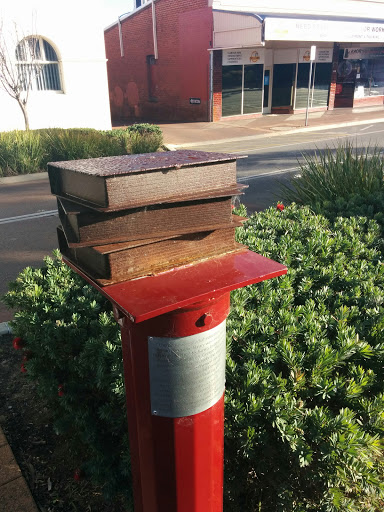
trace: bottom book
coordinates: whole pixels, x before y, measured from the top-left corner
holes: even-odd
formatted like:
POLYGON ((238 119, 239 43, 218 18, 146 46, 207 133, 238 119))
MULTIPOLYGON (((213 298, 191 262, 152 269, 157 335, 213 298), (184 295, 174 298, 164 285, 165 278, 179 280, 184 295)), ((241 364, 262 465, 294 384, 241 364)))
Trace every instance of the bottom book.
POLYGON ((183 265, 199 261, 232 252, 241 252, 248 249, 235 241, 235 227, 226 228, 182 235, 171 237, 137 241, 133 241, 90 247, 70 248, 61 227, 57 229, 60 251, 67 259, 76 265, 100 285, 104 286, 162 272, 183 265))

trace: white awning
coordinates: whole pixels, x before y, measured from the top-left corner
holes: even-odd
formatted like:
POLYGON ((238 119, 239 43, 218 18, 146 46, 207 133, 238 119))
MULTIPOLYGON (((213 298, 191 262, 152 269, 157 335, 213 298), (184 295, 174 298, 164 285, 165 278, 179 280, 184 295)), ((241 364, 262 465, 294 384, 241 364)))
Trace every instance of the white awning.
POLYGON ((213 15, 214 30, 213 35, 213 49, 236 48, 262 46, 263 44, 262 40, 263 18, 253 13, 243 13, 214 10, 213 15))
POLYGON ((328 42, 359 43, 384 43, 384 23, 361 19, 330 19, 310 17, 306 18, 294 17, 282 17, 266 14, 258 14, 254 12, 244 12, 213 9, 213 16, 214 29, 213 36, 213 49, 238 48, 263 46, 266 41, 328 42))
POLYGON ((265 41, 302 41, 315 42, 319 41, 328 42, 348 42, 371 43, 379 43, 384 42, 384 23, 377 23, 367 22, 363 20, 359 21, 341 21, 318 19, 285 18, 273 17, 267 17, 264 21, 265 26, 264 37, 265 41))

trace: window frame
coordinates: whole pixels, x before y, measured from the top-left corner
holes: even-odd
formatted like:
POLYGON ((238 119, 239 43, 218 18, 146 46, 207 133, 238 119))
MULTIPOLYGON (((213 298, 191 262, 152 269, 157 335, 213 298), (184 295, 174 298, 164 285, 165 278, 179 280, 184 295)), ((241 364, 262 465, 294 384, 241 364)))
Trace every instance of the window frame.
MULTIPOLYGON (((34 76, 30 79, 29 88, 29 93, 64 93, 61 60, 58 52, 55 46, 46 38, 40 35, 31 35, 20 40, 15 50, 16 68, 20 74, 20 69, 30 66, 35 66, 40 69, 34 72, 34 76), (54 68, 54 75, 50 79, 53 83, 57 83, 58 87, 47 88, 47 81, 43 78, 44 68, 48 69, 48 67, 54 68), (22 55, 23 51, 23 46, 30 40, 35 40, 36 48, 38 48, 36 57, 29 51, 22 55), (46 44, 53 52, 57 60, 49 60, 47 57, 46 44), (19 57, 27 57, 24 59, 19 57)), ((22 90, 26 91, 27 89, 25 84, 22 90)))

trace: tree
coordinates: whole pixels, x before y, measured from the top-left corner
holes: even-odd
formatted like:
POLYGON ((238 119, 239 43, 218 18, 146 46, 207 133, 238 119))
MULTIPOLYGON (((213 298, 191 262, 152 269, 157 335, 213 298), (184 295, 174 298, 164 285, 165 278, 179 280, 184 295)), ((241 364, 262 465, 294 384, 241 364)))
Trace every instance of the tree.
POLYGON ((39 53, 40 49, 38 36, 32 35, 25 36, 17 25, 13 22, 13 29, 9 31, 4 30, 4 22, 0 19, 0 88, 6 92, 10 97, 16 100, 23 114, 25 125, 25 129, 29 131, 29 121, 27 107, 30 92, 33 82, 42 70, 42 65, 39 59, 39 53))

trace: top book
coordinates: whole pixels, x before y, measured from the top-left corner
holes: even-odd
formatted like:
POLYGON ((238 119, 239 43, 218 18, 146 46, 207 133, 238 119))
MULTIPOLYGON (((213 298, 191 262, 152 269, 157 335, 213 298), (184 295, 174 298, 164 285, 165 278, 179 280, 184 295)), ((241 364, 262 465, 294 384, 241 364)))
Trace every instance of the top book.
POLYGON ((48 168, 51 190, 53 194, 101 211, 113 211, 153 204, 176 202, 198 196, 202 198, 216 190, 236 186, 236 161, 238 157, 230 154, 185 150, 99 158, 49 163, 48 168))

